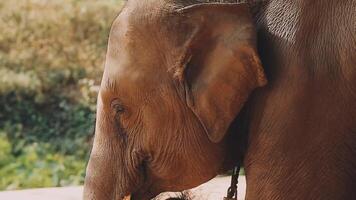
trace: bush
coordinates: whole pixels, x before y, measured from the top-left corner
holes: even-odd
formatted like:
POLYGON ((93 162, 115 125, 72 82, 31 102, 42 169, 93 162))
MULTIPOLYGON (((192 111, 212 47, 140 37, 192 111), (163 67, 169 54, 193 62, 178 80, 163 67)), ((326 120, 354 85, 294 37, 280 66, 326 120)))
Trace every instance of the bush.
POLYGON ((77 159, 76 156, 70 156, 52 152, 49 144, 45 145, 45 144, 40 145, 36 143, 27 146, 23 149, 22 153, 17 156, 11 154, 11 142, 6 137, 2 136, 0 138, 0 151, 3 152, 0 158, 0 180, 0 189, 12 189, 32 187, 69 186, 67 185, 79 184, 83 182, 85 163, 82 159, 77 159))
POLYGON ((95 110, 95 101, 101 76, 110 25, 122 6, 122 0, 17 0, 17 1, 0 1, 0 149, 0 189, 12 189, 36 187, 61 186, 83 183, 86 159, 89 152, 90 140, 93 130, 95 110))

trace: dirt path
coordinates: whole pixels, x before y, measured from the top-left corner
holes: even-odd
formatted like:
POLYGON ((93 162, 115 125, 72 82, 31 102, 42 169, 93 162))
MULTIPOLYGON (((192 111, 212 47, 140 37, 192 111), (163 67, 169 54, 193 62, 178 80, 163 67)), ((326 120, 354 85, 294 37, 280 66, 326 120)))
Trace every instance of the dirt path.
MULTIPOLYGON (((81 200, 82 196, 82 187, 67 187, 63 188, 54 188, 36 189, 30 190, 12 191, 0 192, 0 200, 81 200)), ((225 195, 230 182, 230 177, 218 177, 196 188, 192 189, 192 193, 195 198, 199 200, 222 200, 225 195)), ((245 178, 240 176, 239 183, 239 200, 243 200, 245 195, 245 178)), ((161 195, 159 199, 163 198, 172 197, 176 194, 173 193, 167 193, 161 195)))

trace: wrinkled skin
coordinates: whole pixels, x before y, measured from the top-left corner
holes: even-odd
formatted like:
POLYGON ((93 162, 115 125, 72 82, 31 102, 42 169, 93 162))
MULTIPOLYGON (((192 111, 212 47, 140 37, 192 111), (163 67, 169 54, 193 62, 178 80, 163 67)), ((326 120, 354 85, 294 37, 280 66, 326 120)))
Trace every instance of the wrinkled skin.
POLYGON ((244 162, 247 182, 247 200, 266 199, 273 200, 278 199, 327 199, 333 200, 356 199, 356 43, 356 1, 300 0, 296 1, 270 0, 265 3, 256 17, 258 33, 258 50, 269 82, 267 86, 258 91, 249 99, 248 106, 250 111, 248 120, 249 134, 248 147, 244 162))
POLYGON ((211 179, 220 172, 231 168, 238 155, 230 155, 226 152, 233 148, 238 153, 237 142, 228 139, 230 125, 235 119, 249 95, 254 89, 265 85, 266 81, 260 61, 257 55, 254 24, 247 5, 208 5, 202 4, 194 6, 174 1, 160 0, 133 0, 128 2, 112 25, 104 73, 98 99, 96 130, 92 152, 88 165, 85 183, 84 199, 121 199, 130 194, 132 199, 144 200, 152 198, 164 191, 179 191, 196 186, 211 179))
POLYGON ((210 179, 220 172, 231 168, 233 163, 244 153, 244 163, 247 181, 247 199, 355 199, 356 167, 356 39, 355 20, 356 7, 354 1, 301 0, 297 1, 270 0, 259 3, 252 9, 256 23, 252 23, 250 10, 244 5, 204 5, 188 6, 198 2, 179 0, 130 0, 114 23, 111 31, 104 75, 98 99, 97 123, 93 149, 88 166, 83 199, 122 199, 131 193, 131 199, 147 200, 164 191, 179 191, 196 186, 210 179), (267 86, 256 90, 267 83, 255 49, 255 24, 258 32, 258 50, 269 82, 267 86), (248 132, 247 147, 242 150, 246 132, 248 132))

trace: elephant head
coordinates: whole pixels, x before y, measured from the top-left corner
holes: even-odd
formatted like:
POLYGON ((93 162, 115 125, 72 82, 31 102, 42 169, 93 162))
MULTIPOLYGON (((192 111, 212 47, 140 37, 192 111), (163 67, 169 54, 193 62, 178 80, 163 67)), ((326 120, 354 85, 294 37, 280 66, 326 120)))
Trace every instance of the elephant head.
POLYGON ((238 114, 252 90, 266 84, 265 76, 256 52, 255 30, 248 7, 244 4, 201 4, 187 5, 177 0, 130 0, 113 23, 110 35, 104 73, 98 98, 96 129, 93 147, 87 169, 84 193, 84 199, 89 200, 97 199, 102 200, 121 199, 130 194, 132 199, 146 200, 151 198, 164 191, 178 191, 194 187, 216 176, 222 168, 227 158, 226 134, 231 123, 238 114))

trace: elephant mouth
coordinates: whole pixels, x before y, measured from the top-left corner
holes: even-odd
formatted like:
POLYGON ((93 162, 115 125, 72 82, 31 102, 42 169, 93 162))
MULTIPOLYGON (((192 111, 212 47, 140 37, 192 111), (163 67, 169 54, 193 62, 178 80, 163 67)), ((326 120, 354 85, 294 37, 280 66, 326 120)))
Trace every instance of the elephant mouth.
POLYGON ((153 193, 151 190, 151 189, 153 185, 148 176, 148 158, 146 158, 142 160, 141 163, 138 168, 138 172, 140 181, 139 181, 136 189, 130 191, 129 195, 128 195, 123 198, 123 200, 150 200, 155 198, 158 194, 153 193))
POLYGON ((122 200, 149 200, 153 199, 158 195, 154 195, 147 193, 135 193, 131 194, 123 198, 125 199, 122 200))

